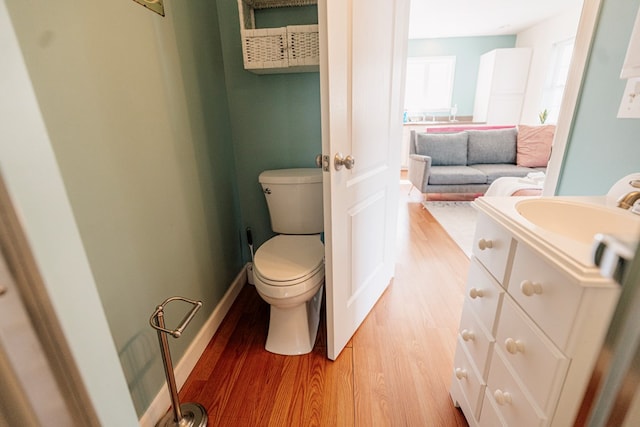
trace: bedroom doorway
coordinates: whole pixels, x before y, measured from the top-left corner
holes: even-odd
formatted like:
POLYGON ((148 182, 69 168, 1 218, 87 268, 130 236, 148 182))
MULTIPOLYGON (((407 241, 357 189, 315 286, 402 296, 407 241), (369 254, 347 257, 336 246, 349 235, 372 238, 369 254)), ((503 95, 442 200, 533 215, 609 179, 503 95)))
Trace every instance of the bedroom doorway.
MULTIPOLYGON (((533 47, 534 51, 521 120, 523 124, 539 124, 539 114, 546 109, 548 113, 547 124, 557 120, 557 130, 545 185, 545 196, 554 194, 558 181, 575 106, 582 83, 584 70, 600 6, 601 0, 579 2, 564 0, 556 3, 557 9, 552 18, 526 29, 516 31, 512 25, 511 35, 516 38, 514 47, 533 47), (572 76, 563 84, 558 84, 558 78, 565 75, 572 76), (573 44, 569 61, 566 54, 573 38, 573 44), (565 54, 558 55, 559 50, 565 54)), ((441 7, 433 8, 430 0, 411 0, 409 57, 455 55, 452 46, 447 50, 437 37, 446 37, 468 45, 478 38, 456 31, 456 25, 449 25, 450 33, 445 36, 416 36, 419 27, 426 27, 425 20, 433 18, 439 22, 446 22, 451 13, 441 7), (429 11, 429 17, 425 16, 425 9, 429 11)), ((473 100, 460 99, 465 90, 467 98, 476 88, 467 83, 476 79, 477 69, 464 70, 469 61, 460 56, 456 60, 455 79, 451 104, 455 107, 457 124, 473 120, 473 100), (459 88, 461 79, 467 82, 465 88, 459 88)), ((407 112, 401 145, 402 169, 408 168, 409 137, 410 129, 420 129, 433 124, 432 117, 423 116, 421 122, 419 115, 407 112)), ((506 11, 510 6, 501 0, 497 0, 491 8, 495 17, 506 22, 501 27, 502 34, 509 34, 506 23, 509 19, 506 11), (494 10, 500 10, 502 14, 496 14, 494 10)), ((449 113, 440 118, 445 120, 454 119, 449 113)))

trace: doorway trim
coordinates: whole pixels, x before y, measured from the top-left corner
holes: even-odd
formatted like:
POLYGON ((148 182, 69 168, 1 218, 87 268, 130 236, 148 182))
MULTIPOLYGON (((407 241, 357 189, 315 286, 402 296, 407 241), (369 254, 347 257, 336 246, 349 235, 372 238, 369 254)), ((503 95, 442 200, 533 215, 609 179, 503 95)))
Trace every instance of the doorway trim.
POLYGON ((577 106, 581 95, 586 71, 586 66, 590 58, 594 37, 601 11, 602 0, 585 0, 583 6, 576 36, 573 54, 563 97, 550 158, 548 164, 543 192, 543 196, 552 196, 557 195, 558 186, 565 162, 564 160, 572 133, 577 106))
MULTIPOLYGON (((77 425, 90 426, 100 426, 98 418, 83 382, 55 312, 48 297, 47 291, 24 233, 1 175, 0 178, 0 252, 13 279, 5 284, 5 293, 15 292, 26 313, 29 325, 29 332, 40 345, 27 352, 30 360, 44 360, 60 392, 60 396, 49 396, 53 399, 61 399, 67 407, 68 415, 77 425)), ((42 404, 32 392, 32 388, 38 386, 25 377, 22 386, 24 397, 32 408, 42 404)), ((23 349, 6 346, 7 356, 16 351, 17 356, 23 355, 23 349)), ((17 375, 18 380, 22 380, 20 372, 14 371, 7 374, 17 375)), ((8 330, 9 334, 18 332, 8 330)))

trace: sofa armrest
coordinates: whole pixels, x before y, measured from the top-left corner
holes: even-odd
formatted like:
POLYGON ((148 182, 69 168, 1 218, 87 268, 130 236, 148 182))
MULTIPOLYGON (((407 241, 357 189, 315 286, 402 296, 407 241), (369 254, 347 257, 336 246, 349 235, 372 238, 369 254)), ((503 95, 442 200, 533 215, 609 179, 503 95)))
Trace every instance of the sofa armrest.
POLYGON ((410 155, 414 154, 418 154, 416 152, 416 141, 417 135, 415 130, 411 130, 410 132, 410 136, 409 147, 410 155))
POLYGON ((432 158, 429 156, 414 154, 410 154, 409 158, 408 173, 409 179, 413 186, 423 193, 426 193, 426 189, 430 173, 432 158))

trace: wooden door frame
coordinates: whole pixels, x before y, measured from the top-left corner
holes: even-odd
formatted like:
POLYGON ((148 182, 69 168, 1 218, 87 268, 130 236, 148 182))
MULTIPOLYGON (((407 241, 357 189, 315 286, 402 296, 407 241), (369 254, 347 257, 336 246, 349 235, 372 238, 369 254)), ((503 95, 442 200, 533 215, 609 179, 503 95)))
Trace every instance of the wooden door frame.
POLYGON ((579 23, 567 81, 561 105, 550 159, 548 164, 543 192, 543 196, 552 196, 557 195, 558 185, 564 166, 564 160, 572 133, 577 106, 582 91, 587 64, 590 58, 593 40, 601 12, 602 0, 584 0, 582 11, 579 23), (573 75, 580 78, 571 78, 573 75))
MULTIPOLYGON (((52 305, 35 260, 26 238, 3 179, 0 174, 0 250, 12 276, 16 289, 10 289, 6 292, 17 291, 22 303, 25 308, 33 330, 42 349, 47 362, 71 417, 77 425, 90 426, 100 426, 97 415, 88 394, 63 332, 58 318, 52 305)), ((26 397, 32 407, 43 403, 30 400, 29 393, 26 389, 26 397)), ((12 348, 5 348, 6 353, 11 353, 12 348)))

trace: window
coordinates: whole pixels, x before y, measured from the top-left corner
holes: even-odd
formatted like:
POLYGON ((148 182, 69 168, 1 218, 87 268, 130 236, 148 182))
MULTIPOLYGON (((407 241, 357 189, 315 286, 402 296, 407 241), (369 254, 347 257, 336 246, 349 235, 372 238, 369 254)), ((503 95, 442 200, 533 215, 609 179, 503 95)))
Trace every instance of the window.
POLYGON ((449 111, 451 104, 454 76, 456 56, 439 56, 437 57, 408 57, 407 68, 405 102, 405 109, 408 111, 421 112, 449 111))
POLYGON ((573 38, 556 43, 553 45, 549 71, 543 93, 541 111, 547 109, 548 115, 546 123, 556 123, 561 105, 562 99, 571 61, 575 39, 573 38))

